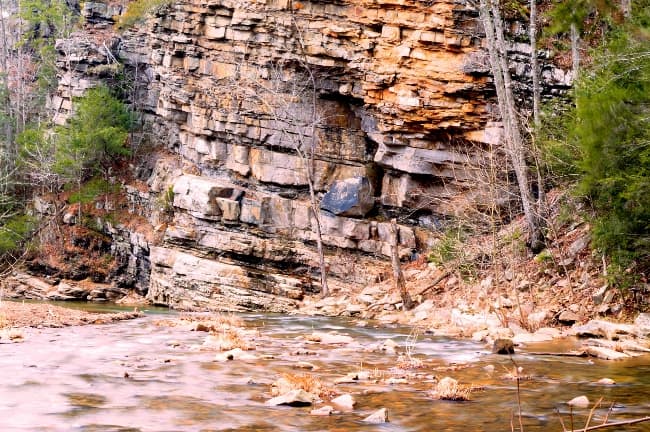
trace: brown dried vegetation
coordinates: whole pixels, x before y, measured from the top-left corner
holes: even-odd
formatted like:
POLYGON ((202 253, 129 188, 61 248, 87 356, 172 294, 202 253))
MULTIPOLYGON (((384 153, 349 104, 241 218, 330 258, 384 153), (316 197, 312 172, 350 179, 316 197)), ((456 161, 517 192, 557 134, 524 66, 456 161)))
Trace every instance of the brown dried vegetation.
POLYGON ((271 389, 270 391, 272 396, 278 396, 293 390, 301 389, 311 394, 316 395, 322 399, 328 399, 336 394, 335 390, 329 387, 319 378, 311 374, 297 374, 285 373, 271 385, 271 389))

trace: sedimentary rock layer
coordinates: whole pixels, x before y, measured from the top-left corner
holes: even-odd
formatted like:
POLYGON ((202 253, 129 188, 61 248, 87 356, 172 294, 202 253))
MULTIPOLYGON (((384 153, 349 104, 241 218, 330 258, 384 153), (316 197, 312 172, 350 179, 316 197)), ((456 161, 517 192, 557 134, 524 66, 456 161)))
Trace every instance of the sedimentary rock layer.
MULTIPOLYGON (((482 206, 493 192, 484 172, 490 160, 503 164, 499 149, 500 126, 492 122, 493 92, 485 63, 476 12, 462 1, 375 0, 371 1, 210 0, 203 2, 183 0, 165 8, 141 27, 117 36, 107 27, 116 11, 86 3, 84 11, 90 18, 83 44, 61 41, 57 46, 61 55, 61 88, 51 105, 63 120, 71 107, 70 98, 102 80, 118 58, 135 80, 130 88, 133 105, 142 111, 159 160, 146 171, 151 194, 167 203, 149 206, 151 222, 165 232, 162 243, 151 248, 151 297, 162 304, 221 305, 229 309, 246 308, 288 309, 303 290, 317 291, 316 221, 320 222, 333 284, 371 284, 379 275, 378 265, 390 253, 387 218, 400 217, 400 247, 403 257, 426 247, 427 230, 436 229, 435 220, 463 213, 468 207, 482 206), (310 182, 318 200, 336 186, 315 218, 309 192, 310 182), (337 192, 345 185, 364 184, 364 193, 337 192), (337 212, 336 196, 346 200, 345 206, 361 210, 337 212), (364 202, 348 202, 356 196, 364 202)), ((546 88, 565 85, 565 75, 555 73, 546 88)), ((525 66, 515 62, 512 70, 525 74, 525 66)))

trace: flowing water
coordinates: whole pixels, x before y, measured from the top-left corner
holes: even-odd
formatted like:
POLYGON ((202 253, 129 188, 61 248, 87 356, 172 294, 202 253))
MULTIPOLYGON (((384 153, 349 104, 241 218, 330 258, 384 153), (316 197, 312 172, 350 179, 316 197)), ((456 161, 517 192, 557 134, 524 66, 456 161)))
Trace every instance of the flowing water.
MULTIPOLYGON (((283 373, 298 372, 291 367, 304 360, 320 367, 313 373, 328 383, 349 372, 365 370, 382 377, 394 372, 395 355, 368 351, 363 348, 390 338, 403 347, 409 336, 408 328, 358 327, 355 322, 331 318, 244 314, 247 326, 259 328, 257 361, 214 362, 215 352, 198 350, 207 334, 158 324, 161 314, 108 325, 47 329, 27 329, 24 343, 0 345, 0 431, 319 431, 509 431, 513 411, 517 412, 517 382, 503 377, 514 366, 509 358, 490 354, 484 344, 420 335, 412 349, 414 357, 425 360, 426 368, 410 371, 419 374, 408 383, 391 385, 370 381, 335 386, 339 391, 352 393, 357 402, 354 411, 323 417, 309 415, 311 408, 271 407, 264 405, 269 398, 269 385, 283 373), (449 376, 480 387, 467 402, 434 401, 429 395, 433 376, 449 376), (301 337, 314 331, 336 331, 352 336, 356 342, 348 347, 327 347, 309 343, 301 337), (390 422, 382 425, 369 425, 360 420, 382 406, 388 409, 390 422)), ((569 429, 571 416, 566 401, 583 393, 593 402, 602 396, 605 408, 596 410, 591 425, 602 422, 611 405, 610 420, 620 420, 650 415, 650 356, 623 362, 604 362, 582 358, 531 355, 521 352, 512 358, 530 378, 520 382, 522 421, 526 431, 562 431, 557 410, 569 429), (614 386, 599 385, 594 382, 606 376, 617 382, 614 386)), ((584 426, 589 409, 576 409, 573 413, 574 427, 584 426)), ((650 424, 641 424, 624 430, 650 431, 650 424)), ((558 343, 534 348, 538 350, 559 350, 558 343)))

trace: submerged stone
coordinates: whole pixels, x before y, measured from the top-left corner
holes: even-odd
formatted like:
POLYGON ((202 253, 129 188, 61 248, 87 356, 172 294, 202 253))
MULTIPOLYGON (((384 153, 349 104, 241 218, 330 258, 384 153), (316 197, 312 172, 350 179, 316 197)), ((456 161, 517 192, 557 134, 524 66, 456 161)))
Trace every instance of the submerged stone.
POLYGON ((310 411, 310 415, 319 416, 327 416, 331 415, 334 411, 334 407, 327 405, 320 408, 310 411))

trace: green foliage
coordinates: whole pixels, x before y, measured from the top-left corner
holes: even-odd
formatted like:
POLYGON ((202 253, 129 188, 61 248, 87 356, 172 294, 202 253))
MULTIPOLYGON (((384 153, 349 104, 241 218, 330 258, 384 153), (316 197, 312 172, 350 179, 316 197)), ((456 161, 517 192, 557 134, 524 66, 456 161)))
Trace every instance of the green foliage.
POLYGON ((24 242, 28 239, 30 235, 37 227, 37 220, 33 216, 23 215, 18 215, 10 218, 0 225, 0 255, 4 255, 13 253, 19 250, 24 242))
POLYGON ((89 90, 84 97, 78 100, 74 115, 70 118, 65 126, 58 129, 55 169, 66 181, 80 184, 86 177, 102 172, 106 174, 116 157, 129 155, 130 151, 126 145, 129 131, 133 122, 133 116, 124 104, 112 95, 107 87, 102 86, 89 90))
POLYGON ((591 70, 576 85, 576 113, 570 129, 569 140, 579 146, 581 158, 579 162, 583 175, 579 185, 579 191, 590 200, 597 214, 593 230, 594 244, 611 257, 613 268, 620 268, 619 275, 626 274, 625 269, 633 265, 641 272, 650 268, 650 37, 650 3, 646 0, 643 7, 636 3, 637 15, 633 21, 612 31, 603 49, 595 55, 595 60, 591 70))
POLYGON ((35 41, 56 38, 62 29, 70 27, 74 21, 74 15, 64 0, 22 0, 20 3, 20 17, 27 25, 27 29, 24 33, 24 39, 35 41))
POLYGON ((119 17, 119 21, 116 23, 116 27, 120 30, 126 30, 145 20, 150 15, 157 13, 166 7, 172 4, 173 0, 135 0, 128 4, 126 12, 119 17))
POLYGON ((545 249, 535 256, 534 260, 539 263, 542 264, 548 265, 554 262, 554 259, 552 253, 547 249, 545 249))
POLYGON ((22 0, 20 4, 19 16, 26 26, 22 36, 22 43, 32 48, 38 59, 39 65, 37 73, 37 79, 40 88, 47 92, 54 90, 57 84, 56 75, 56 52, 54 45, 56 39, 68 36, 76 21, 76 17, 73 11, 64 0, 22 0))
POLYGON ((607 16, 616 10, 618 4, 611 0, 567 0, 569 1, 554 2, 553 6, 546 15, 551 24, 546 28, 546 34, 553 35, 568 32, 572 24, 576 26, 581 32, 584 29, 590 17, 595 15, 599 15, 601 19, 606 19, 607 16))
POLYGON ((169 186, 160 196, 158 199, 158 202, 160 210, 165 213, 173 213, 174 209, 173 200, 174 202, 174 195, 173 186, 169 186))
POLYGON ((462 245, 464 238, 462 231, 457 229, 453 229, 446 232, 442 238, 438 240, 438 241, 432 249, 428 257, 428 261, 437 265, 443 265, 459 258, 462 251, 462 245))
POLYGON ((550 175, 547 176, 550 181, 557 183, 576 180, 580 173, 578 161, 581 157, 581 149, 572 141, 566 140, 572 125, 575 121, 575 113, 565 100, 553 100, 545 104, 542 110, 541 126, 537 132, 538 139, 540 144, 541 156, 544 168, 550 175))
POLYGON ((17 135, 16 140, 19 156, 17 163, 17 167, 29 180, 32 185, 50 189, 51 190, 57 187, 56 176, 53 170, 53 166, 55 161, 55 143, 45 128, 41 125, 28 125, 22 132, 17 135))
POLYGON ((473 278, 476 274, 476 265, 470 260, 465 251, 465 247, 466 233, 460 228, 452 228, 447 231, 443 235, 434 246, 428 256, 428 261, 439 266, 452 265, 457 269, 463 278, 473 278))
POLYGON ((85 204, 93 202, 97 197, 105 194, 116 193, 120 190, 120 185, 112 184, 99 177, 95 177, 82 185, 80 189, 71 194, 68 200, 71 203, 78 203, 85 204))

